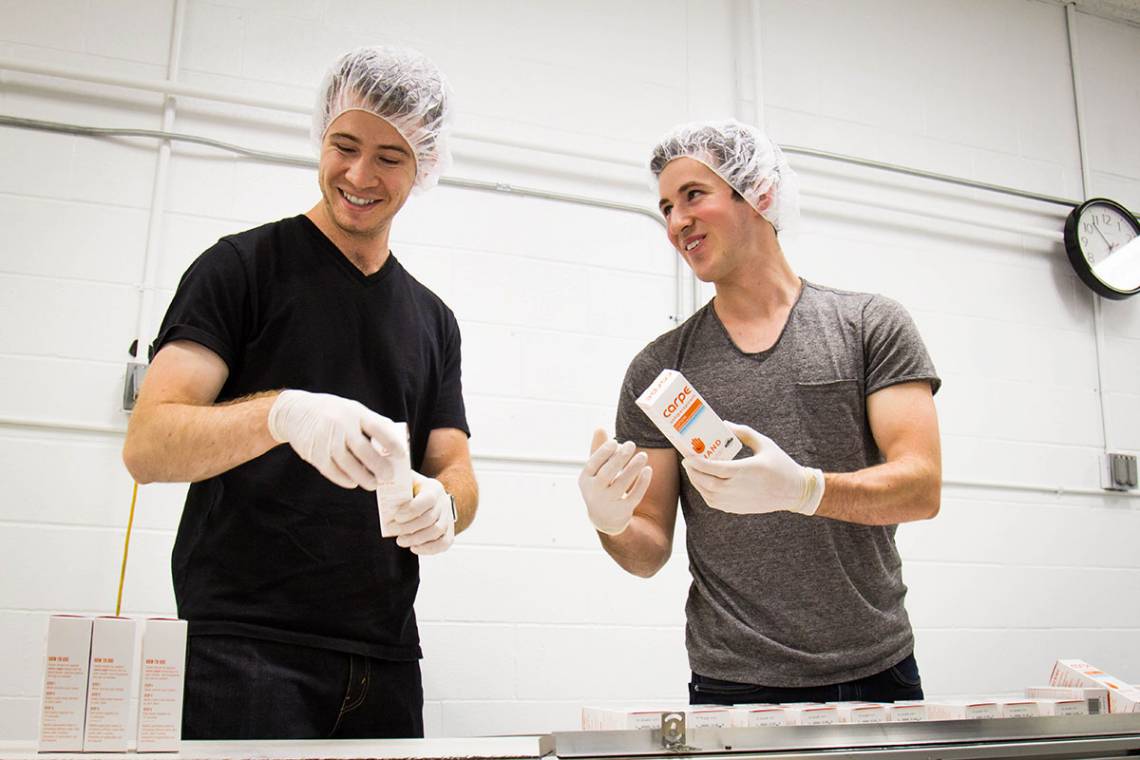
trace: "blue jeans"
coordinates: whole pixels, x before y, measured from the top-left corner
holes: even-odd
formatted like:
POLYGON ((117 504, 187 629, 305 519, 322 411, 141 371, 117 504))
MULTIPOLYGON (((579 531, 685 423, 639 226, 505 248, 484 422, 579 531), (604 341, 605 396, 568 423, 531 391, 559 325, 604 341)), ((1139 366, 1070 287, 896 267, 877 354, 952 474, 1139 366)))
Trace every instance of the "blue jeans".
POLYGON ((898 700, 919 700, 924 698, 919 670, 912 653, 895 665, 879 673, 859 679, 837 684, 812 687, 769 687, 721 680, 700 675, 694 672, 689 686, 690 704, 715 704, 807 702, 853 701, 890 702, 898 700))
POLYGON ((336 738, 419 738, 423 736, 423 698, 419 661, 393 662, 335 651, 230 635, 201 635, 189 637, 183 719, 183 739, 313 739, 336 738))

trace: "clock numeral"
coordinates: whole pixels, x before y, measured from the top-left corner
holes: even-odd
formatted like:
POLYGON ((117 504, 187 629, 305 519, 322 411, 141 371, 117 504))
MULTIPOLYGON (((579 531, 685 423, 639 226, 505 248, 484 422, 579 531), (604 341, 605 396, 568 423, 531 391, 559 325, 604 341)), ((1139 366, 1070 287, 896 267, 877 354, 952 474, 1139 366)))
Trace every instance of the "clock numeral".
POLYGON ((1085 235, 1080 238, 1082 245, 1083 246, 1088 246, 1088 239, 1085 235))
POLYGON ((1106 224, 1111 223, 1112 219, 1111 215, 1107 213, 1103 213, 1101 216, 1101 220, 1106 224))

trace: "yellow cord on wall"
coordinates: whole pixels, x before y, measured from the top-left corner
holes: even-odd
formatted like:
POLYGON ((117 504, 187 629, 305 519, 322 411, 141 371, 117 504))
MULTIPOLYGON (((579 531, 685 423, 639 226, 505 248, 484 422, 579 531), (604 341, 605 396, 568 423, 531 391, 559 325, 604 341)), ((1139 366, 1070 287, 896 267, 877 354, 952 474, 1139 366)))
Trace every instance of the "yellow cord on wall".
POLYGON ((116 602, 115 615, 119 616, 121 612, 121 603, 127 565, 128 554, 138 489, 138 484, 136 480, 133 486, 132 496, 124 546, 120 577, 116 602))

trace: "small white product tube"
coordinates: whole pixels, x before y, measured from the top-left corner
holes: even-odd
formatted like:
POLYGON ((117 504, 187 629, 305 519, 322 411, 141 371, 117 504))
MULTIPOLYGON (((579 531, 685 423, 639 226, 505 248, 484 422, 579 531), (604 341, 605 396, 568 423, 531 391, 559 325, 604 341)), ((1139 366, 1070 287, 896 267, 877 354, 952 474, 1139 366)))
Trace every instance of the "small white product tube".
POLYGON ((380 481, 376 490, 381 536, 386 538, 398 536, 398 527, 393 518, 400 507, 412 500, 413 492, 409 431, 407 423, 397 422, 395 424, 406 443, 402 452, 389 452, 388 457, 393 466, 393 473, 391 479, 380 481))
POLYGON ((714 460, 732 459, 743 445, 680 372, 666 368, 635 402, 639 406, 684 457, 697 457, 714 460))
POLYGON ((107 616, 95 618, 92 631, 91 657, 84 742, 84 751, 125 752, 128 748, 128 728, 130 720, 131 689, 135 679, 135 641, 136 623, 132 618, 107 616))
POLYGON ((185 620, 153 618, 147 620, 142 645, 137 744, 137 752, 176 752, 180 750, 187 636, 187 624, 185 620))
POLYGON ((91 618, 68 615, 54 615, 49 618, 46 638, 42 700, 38 747, 40 751, 56 751, 81 752, 83 748, 92 630, 91 618))

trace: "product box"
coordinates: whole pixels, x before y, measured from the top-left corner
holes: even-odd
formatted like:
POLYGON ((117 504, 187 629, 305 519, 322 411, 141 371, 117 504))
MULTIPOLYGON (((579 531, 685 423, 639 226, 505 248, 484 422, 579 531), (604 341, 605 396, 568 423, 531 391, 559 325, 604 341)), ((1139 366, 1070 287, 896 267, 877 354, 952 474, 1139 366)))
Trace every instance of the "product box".
POLYGON ((625 708, 599 707, 588 706, 582 708, 582 730, 627 730, 660 729, 662 712, 670 712, 665 708, 651 708, 645 707, 625 708))
POLYGON ((1140 689, 1133 686, 1081 660, 1060 659, 1055 663, 1050 679, 1050 684, 1054 686, 1105 687, 1108 691, 1108 705, 1110 713, 1123 713, 1140 712, 1140 689))
POLYGON ((128 749, 128 733, 131 714, 131 688, 136 676, 135 642, 136 622, 128 617, 96 617, 93 622, 91 642, 91 658, 84 739, 84 751, 123 752, 128 749))
POLYGON ((887 713, 887 719, 891 722, 918 722, 927 720, 927 716, 925 703, 920 701, 901 703, 903 702, 887 703, 883 705, 887 713))
POLYGON ((1041 715, 1040 708, 1036 700, 1026 699, 998 699, 996 700, 1000 710, 1000 717, 1005 718, 1013 718, 1036 717, 1041 715))
POLYGON ((92 619, 68 615, 54 615, 49 618, 45 646, 44 673, 38 747, 40 751, 56 751, 79 752, 83 750, 83 744, 92 631, 92 619))
POLYGON ((951 720, 993 719, 1001 717, 1001 709, 995 701, 962 701, 955 700, 951 701, 925 701, 927 719, 932 721, 951 720))
POLYGON ((1089 715, 1089 702, 1084 699, 1063 699, 1035 698, 1041 716, 1061 716, 1089 715))
POLYGON ((789 725, 831 725, 839 722, 838 710, 834 704, 812 703, 785 703, 783 707, 787 715, 789 725))
POLYGON ((777 704, 738 704, 731 708, 732 716, 732 727, 759 727, 788 725, 788 718, 782 706, 777 704))
MULTIPOLYGON (((413 492, 409 431, 406 422, 394 423, 407 443, 402 452, 390 452, 387 457, 395 468, 391 478, 379 482, 376 492, 381 533, 381 537, 395 537, 398 529, 393 520, 395 514, 401 506, 412 500, 413 492)), ((374 440, 373 445, 379 450, 379 445, 374 440)))
POLYGON ((137 752, 175 752, 180 749, 187 635, 187 624, 184 620, 153 618, 146 621, 142 644, 137 745, 137 752))
POLYGON ((1108 710, 1108 689, 1102 686, 1090 687, 1037 686, 1026 688, 1026 697, 1038 699, 1081 699, 1086 701, 1087 713, 1091 715, 1106 714, 1108 710))
POLYGON ((831 702, 836 708, 839 723, 859 724, 864 723, 880 723, 889 721, 885 705, 876 703, 864 702, 849 702, 831 702))
POLYGON ((680 372, 666 368, 635 402, 639 406, 684 457, 699 457, 716 460, 733 458, 742 448, 741 443, 680 372))
POLYGON ((691 705, 686 710, 686 728, 727 728, 733 726, 733 713, 731 708, 719 705, 691 705))

